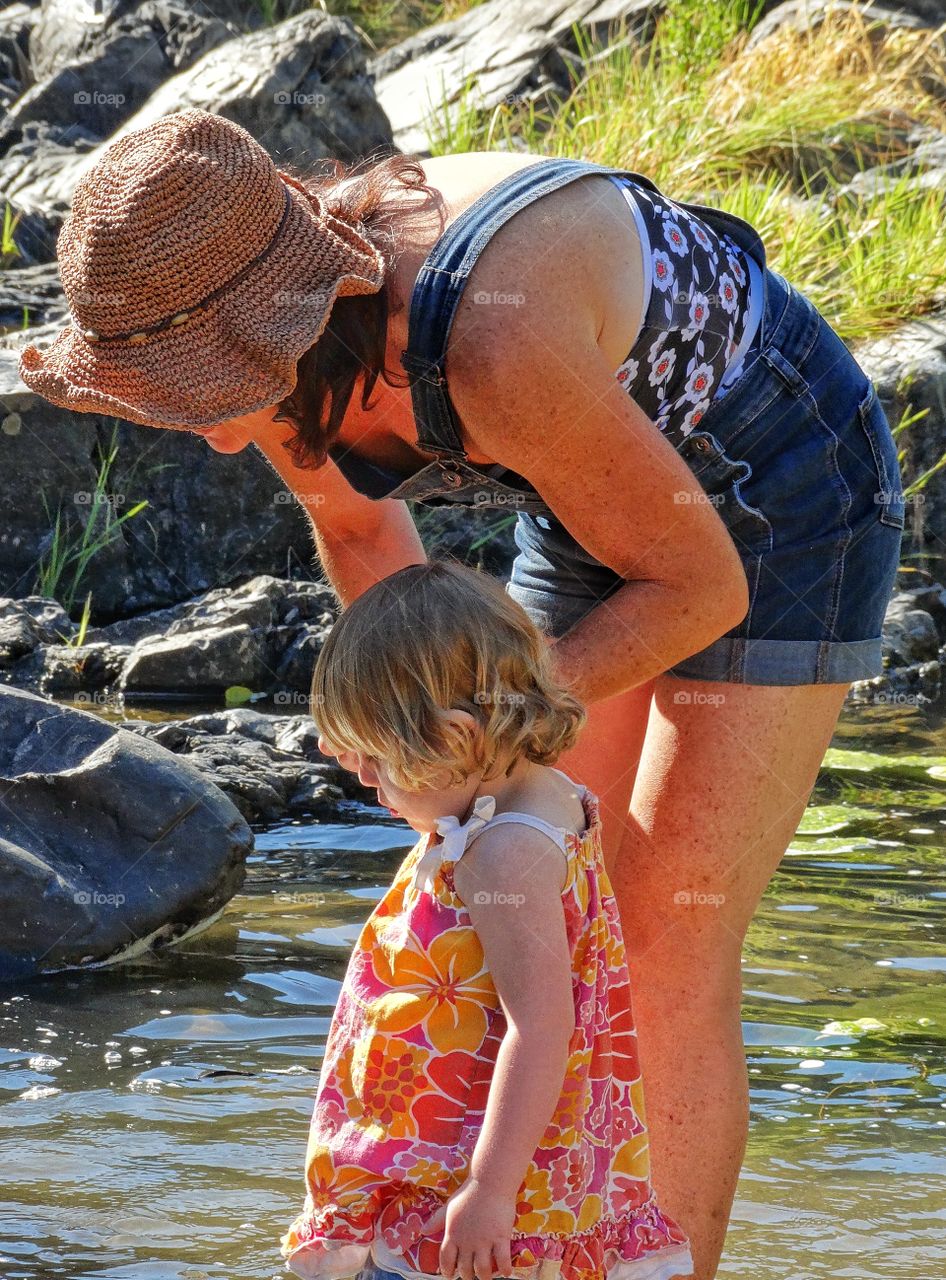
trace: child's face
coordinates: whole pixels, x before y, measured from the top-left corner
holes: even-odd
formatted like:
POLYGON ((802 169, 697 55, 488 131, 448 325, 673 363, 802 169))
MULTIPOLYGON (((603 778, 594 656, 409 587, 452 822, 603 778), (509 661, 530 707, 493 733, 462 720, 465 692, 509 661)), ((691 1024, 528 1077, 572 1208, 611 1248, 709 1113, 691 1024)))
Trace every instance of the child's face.
MULTIPOLYGON (((442 775, 443 786, 417 791, 407 791, 397 786, 391 778, 383 761, 361 752, 335 751, 331 742, 320 734, 318 742, 319 750, 325 755, 335 756, 342 767, 357 774, 362 785, 378 789, 378 803, 405 820, 418 832, 425 833, 435 831, 437 818, 450 815, 462 818, 469 808, 481 777, 480 772, 470 776, 461 784, 448 787, 449 771, 445 768, 442 775)), ((473 717, 468 718, 475 729, 473 717)), ((467 715, 458 710, 457 715, 467 715)))

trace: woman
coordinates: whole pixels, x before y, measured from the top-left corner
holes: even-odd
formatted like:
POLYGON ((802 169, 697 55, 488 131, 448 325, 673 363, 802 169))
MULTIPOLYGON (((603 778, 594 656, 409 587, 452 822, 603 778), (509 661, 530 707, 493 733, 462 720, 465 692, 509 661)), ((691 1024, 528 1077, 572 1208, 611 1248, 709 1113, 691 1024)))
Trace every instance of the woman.
POLYGON ((381 161, 360 174, 309 179, 278 169, 248 133, 223 119, 189 108, 117 140, 79 184, 59 244, 62 279, 75 321, 44 354, 28 347, 20 360, 23 380, 53 402, 201 435, 220 453, 257 445, 310 514, 320 558, 344 605, 385 574, 426 558, 404 498, 515 510, 518 553, 507 589, 549 630, 559 673, 589 706, 588 727, 560 765, 601 796, 607 856, 631 957, 655 1188, 691 1238, 698 1280, 715 1276, 745 1146, 749 1097, 740 1019, 740 949, 748 924, 802 815, 851 681, 881 671, 880 629, 898 561, 904 508, 894 442, 870 380, 809 301, 766 265, 763 244, 746 222, 710 209, 671 201, 641 174, 506 152, 381 161), (376 376, 382 367, 411 373, 411 390, 376 376))

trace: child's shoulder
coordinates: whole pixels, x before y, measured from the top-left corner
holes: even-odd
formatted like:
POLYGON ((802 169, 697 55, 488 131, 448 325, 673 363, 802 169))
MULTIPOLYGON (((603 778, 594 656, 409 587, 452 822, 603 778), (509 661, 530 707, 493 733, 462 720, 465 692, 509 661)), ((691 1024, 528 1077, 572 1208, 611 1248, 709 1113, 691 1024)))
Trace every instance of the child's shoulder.
POLYGON ((454 867, 454 882, 462 898, 467 899, 469 893, 485 890, 496 892, 526 892, 529 884, 555 885, 563 892, 568 876, 568 860, 567 843, 552 824, 533 824, 524 820, 525 815, 511 813, 508 819, 497 823, 500 813, 467 844, 454 867))

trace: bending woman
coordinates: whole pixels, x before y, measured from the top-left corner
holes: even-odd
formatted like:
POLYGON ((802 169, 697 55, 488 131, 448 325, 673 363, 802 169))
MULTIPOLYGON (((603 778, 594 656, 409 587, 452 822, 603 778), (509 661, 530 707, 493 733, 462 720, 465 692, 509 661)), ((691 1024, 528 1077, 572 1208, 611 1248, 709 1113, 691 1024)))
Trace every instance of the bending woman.
POLYGON ((641 174, 588 162, 489 152, 428 159, 394 156, 349 172, 335 164, 318 176, 280 169, 240 126, 191 108, 118 139, 80 181, 59 242, 60 268, 73 322, 44 353, 30 346, 20 358, 23 381, 54 403, 172 430, 196 430, 220 453, 257 445, 310 515, 320 559, 344 606, 381 577, 426 557, 405 500, 515 511, 517 553, 507 589, 548 632, 560 674, 589 706, 588 728, 560 764, 601 797, 607 859, 628 944, 649 1123, 653 1185, 691 1237, 698 1280, 715 1276, 745 1148, 749 1094, 741 1027, 741 946, 751 918, 801 818, 851 681, 881 672, 881 626, 899 558, 904 509, 895 444, 871 381, 811 302, 766 263, 764 245, 747 222, 707 207, 674 201, 641 174))

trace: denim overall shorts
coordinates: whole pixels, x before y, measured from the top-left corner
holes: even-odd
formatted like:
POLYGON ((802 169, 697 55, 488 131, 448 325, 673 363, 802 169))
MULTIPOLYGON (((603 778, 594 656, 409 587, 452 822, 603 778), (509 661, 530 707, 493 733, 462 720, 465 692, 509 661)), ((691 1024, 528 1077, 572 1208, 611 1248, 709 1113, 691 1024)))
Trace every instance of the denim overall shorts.
MULTIPOLYGON (((675 200, 676 205, 733 240, 761 266, 764 294, 760 329, 737 377, 708 407, 694 430, 669 437, 713 503, 738 548, 749 586, 749 609, 739 625, 667 670, 670 676, 725 682, 782 685, 850 682, 882 673, 881 628, 898 569, 905 516, 897 446, 874 385, 843 342, 804 294, 767 266, 764 244, 749 223, 722 210, 675 200)), ((444 371, 448 334, 464 287, 479 254, 494 232, 525 205, 585 174, 619 174, 667 200, 651 180, 630 170, 571 159, 544 159, 504 178, 473 202, 440 236, 418 273, 411 297, 408 346, 401 359, 409 376, 419 447, 437 459, 406 478, 334 445, 328 453, 355 489, 369 496, 494 508, 516 512, 516 555, 506 589, 548 633, 559 637, 625 584, 619 574, 590 555, 569 533, 526 479, 504 466, 472 464, 463 450, 460 425, 450 399, 444 371)))

